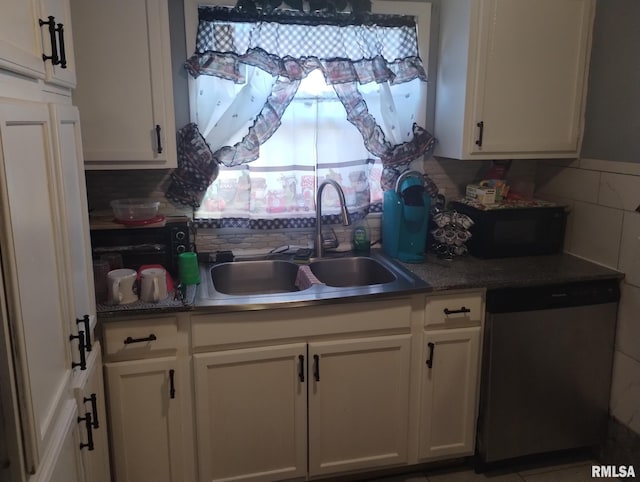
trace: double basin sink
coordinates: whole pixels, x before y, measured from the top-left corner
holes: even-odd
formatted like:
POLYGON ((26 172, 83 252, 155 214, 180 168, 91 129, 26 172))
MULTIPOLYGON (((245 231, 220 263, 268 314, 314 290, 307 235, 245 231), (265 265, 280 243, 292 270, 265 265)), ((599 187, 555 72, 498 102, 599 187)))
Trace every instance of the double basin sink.
POLYGON ((365 295, 410 292, 423 289, 427 286, 425 282, 408 271, 402 266, 381 252, 376 251, 366 256, 355 256, 348 254, 311 259, 307 269, 289 259, 262 259, 201 265, 201 276, 203 284, 200 290, 198 305, 230 304, 275 303, 332 299, 365 295), (313 275, 311 279, 307 278, 300 279, 300 268, 313 275))

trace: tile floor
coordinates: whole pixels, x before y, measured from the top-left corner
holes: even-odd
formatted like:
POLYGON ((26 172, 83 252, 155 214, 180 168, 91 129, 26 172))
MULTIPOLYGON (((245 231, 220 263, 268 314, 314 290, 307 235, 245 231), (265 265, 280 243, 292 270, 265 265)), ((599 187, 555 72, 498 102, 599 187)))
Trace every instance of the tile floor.
POLYGON ((550 464, 544 463, 532 464, 491 470, 478 475, 471 467, 460 467, 429 469, 419 472, 384 477, 373 479, 368 482, 512 482, 581 482, 601 480, 619 480, 615 478, 591 478, 591 465, 600 465, 599 462, 586 458, 567 461, 566 460, 554 461, 550 464))
POLYGON ((490 482, 581 482, 596 480, 619 480, 614 478, 604 478, 592 479, 591 474, 592 462, 568 466, 557 466, 513 472, 508 472, 477 474, 472 470, 467 469, 457 470, 440 470, 432 472, 409 474, 402 476, 395 476, 376 479, 375 482, 479 482, 483 481, 490 482))

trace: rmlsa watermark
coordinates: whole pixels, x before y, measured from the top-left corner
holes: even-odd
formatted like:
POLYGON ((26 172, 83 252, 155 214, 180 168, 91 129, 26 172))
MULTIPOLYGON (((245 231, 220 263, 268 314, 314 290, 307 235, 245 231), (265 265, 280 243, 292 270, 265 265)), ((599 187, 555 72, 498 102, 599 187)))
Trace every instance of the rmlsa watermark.
POLYGON ((636 474, 634 466, 630 465, 622 465, 618 466, 614 465, 593 465, 591 468, 591 474, 592 478, 602 478, 606 477, 609 478, 613 477, 620 478, 635 478, 636 474))

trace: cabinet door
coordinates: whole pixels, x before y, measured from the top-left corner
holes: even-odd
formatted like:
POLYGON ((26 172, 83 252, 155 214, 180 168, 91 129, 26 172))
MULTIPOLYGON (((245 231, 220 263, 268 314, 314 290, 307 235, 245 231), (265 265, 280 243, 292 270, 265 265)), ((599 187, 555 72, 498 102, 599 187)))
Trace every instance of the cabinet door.
POLYGON ((309 343, 309 475, 314 476, 356 469, 407 463, 409 396, 410 334, 362 339, 309 343))
POLYGON ((442 458, 448 456, 472 454, 474 449, 475 427, 477 408, 477 386, 479 366, 479 353, 480 327, 425 331, 423 349, 419 433, 419 459, 442 458))
POLYGON ((472 102, 473 108, 466 141, 470 153, 540 153, 551 152, 578 155, 585 90, 589 39, 592 23, 592 0, 539 0, 531 1, 495 0, 477 1, 479 12, 479 29, 474 71, 475 79, 472 102), (482 121, 482 141, 478 142, 481 128, 476 125, 482 121))
POLYGON ((18 103, 0 103, 0 190, 2 209, 2 259, 9 314, 11 321, 16 353, 24 431, 26 435, 27 468, 35 467, 56 425, 58 411, 67 397, 71 371, 69 331, 69 314, 65 303, 64 272, 60 234, 58 203, 55 187, 54 160, 52 153, 49 113, 46 104, 18 103))
POLYGON ((33 482, 94 482, 83 477, 80 449, 81 439, 77 421, 78 413, 74 400, 68 400, 60 415, 58 429, 53 435, 49 450, 45 453, 41 464, 33 476, 29 480, 33 482))
MULTIPOLYGON (((38 0, 2 0, 2 13, 0 17, 0 67, 32 77, 44 79, 45 65, 42 58, 43 52, 41 41, 41 28, 38 23, 40 12, 38 0)), ((47 55, 49 55, 51 46, 47 43, 47 55)))
POLYGON ((108 396, 109 426, 113 459, 114 479, 120 482, 182 482, 189 479, 183 475, 185 459, 181 433, 181 404, 189 387, 188 381, 177 378, 178 368, 176 358, 162 358, 105 364, 108 396))
MULTIPOLYGON (((74 88, 76 83, 74 49, 72 28, 71 21, 71 13, 69 0, 41 0, 41 6, 40 15, 45 21, 50 16, 54 16, 57 30, 55 38, 60 62, 56 66, 50 61, 45 62, 46 76, 46 81, 64 86, 74 88)), ((50 56, 49 50, 51 41, 47 26, 43 26, 41 32, 43 46, 43 50, 50 56)))
POLYGON ((128 0, 72 0, 72 9, 78 84, 73 96, 74 102, 79 108, 82 121, 84 156, 87 169, 167 168, 176 167, 175 126, 174 116, 167 0, 147 0, 132 2, 128 0))
POLYGON ((95 343, 87 364, 87 369, 77 381, 74 386, 74 393, 78 407, 81 437, 82 443, 88 445, 82 447, 81 452, 85 481, 90 482, 110 482, 109 450, 108 443, 106 415, 100 344, 95 343), (87 413, 91 417, 90 421, 86 421, 87 413), (90 439, 93 446, 88 446, 90 439))
POLYGON ((61 215, 59 221, 63 226, 65 259, 67 263, 66 271, 71 274, 67 278, 67 284, 70 297, 70 305, 73 309, 71 333, 79 330, 89 331, 90 340, 94 340, 92 330, 83 324, 78 325, 77 321, 88 315, 91 327, 95 325, 96 312, 91 257, 91 246, 89 233, 87 199, 82 154, 80 126, 77 107, 68 105, 50 105, 53 124, 54 151, 57 161, 60 192, 61 215))
POLYGON ((239 481, 272 481, 306 476, 306 344, 300 344, 226 351, 217 353, 194 355, 198 457, 199 463, 199 480, 203 482, 230 480, 239 481))

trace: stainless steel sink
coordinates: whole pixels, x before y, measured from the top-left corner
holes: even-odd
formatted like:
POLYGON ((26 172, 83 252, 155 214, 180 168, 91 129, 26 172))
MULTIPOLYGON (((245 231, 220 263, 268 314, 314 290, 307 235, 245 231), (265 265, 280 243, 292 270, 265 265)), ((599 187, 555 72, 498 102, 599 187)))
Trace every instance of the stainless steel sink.
POLYGON ((343 258, 324 258, 314 261, 310 264, 310 268, 313 274, 322 282, 329 286, 336 287, 351 287, 366 286, 389 283, 394 281, 398 278, 388 269, 379 262, 369 257, 345 257, 343 258))
POLYGON ((277 260, 264 260, 262 261, 254 261, 232 262, 214 265, 211 269, 211 279, 217 292, 229 295, 247 295, 285 293, 299 291, 295 284, 299 266, 292 262, 277 260))
POLYGON ((299 306, 318 303, 338 302, 342 299, 364 298, 372 295, 381 296, 424 291, 429 285, 379 250, 373 250, 369 256, 355 256, 345 253, 311 260, 310 269, 322 284, 314 284, 303 290, 297 289, 295 282, 300 266, 292 261, 291 257, 272 259, 247 260, 216 264, 201 264, 201 275, 202 283, 198 290, 196 306, 201 307, 227 309, 254 310, 276 305, 299 306))

